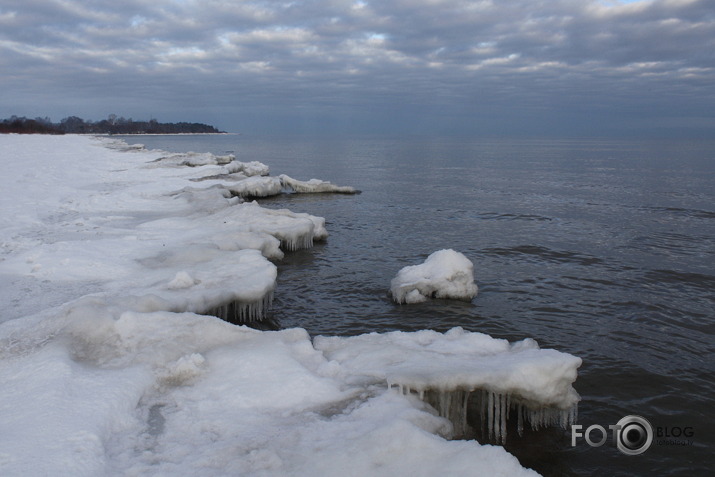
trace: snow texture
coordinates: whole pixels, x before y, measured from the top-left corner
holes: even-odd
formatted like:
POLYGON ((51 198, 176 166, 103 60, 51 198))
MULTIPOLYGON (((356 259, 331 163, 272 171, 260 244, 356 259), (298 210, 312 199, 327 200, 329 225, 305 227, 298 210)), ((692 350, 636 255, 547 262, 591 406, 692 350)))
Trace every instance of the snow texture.
POLYGON ((476 296, 478 288, 474 281, 473 263, 462 254, 450 249, 435 251, 421 264, 402 268, 391 282, 390 294, 396 303, 416 303, 423 302, 430 298, 437 298, 456 299, 469 301, 476 296))
POLYGON ((282 258, 284 249, 304 248, 327 235, 322 218, 241 201, 213 179, 193 180, 228 173, 229 165, 200 154, 165 159, 166 153, 83 136, 0 136, 0 152, 4 168, 0 181, 0 301, 4 304, 0 322, 0 476, 72 475, 77 477, 131 475, 214 476, 331 476, 458 475, 535 476, 501 447, 445 439, 458 434, 465 393, 487 397, 483 410, 494 433, 503 436, 505 409, 516 407, 530 423, 551 423, 578 400, 571 386, 579 359, 553 350, 541 350, 530 340, 512 344, 467 331, 372 334, 349 338, 309 337, 305 330, 259 331, 222 320, 243 321, 260 318, 275 292, 276 266, 270 261, 282 258))

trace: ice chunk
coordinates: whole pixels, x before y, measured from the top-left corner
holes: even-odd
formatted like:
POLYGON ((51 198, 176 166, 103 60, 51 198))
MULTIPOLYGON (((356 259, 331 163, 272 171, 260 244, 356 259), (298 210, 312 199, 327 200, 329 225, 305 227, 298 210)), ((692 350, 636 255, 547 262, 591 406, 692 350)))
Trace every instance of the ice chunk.
POLYGON ((324 240, 328 236, 324 218, 302 213, 296 213, 286 209, 270 209, 262 207, 256 201, 248 203, 243 203, 222 211, 222 220, 227 227, 231 227, 237 230, 263 233, 271 235, 279 239, 283 248, 290 251, 312 247, 314 241, 324 240))
POLYGON ((316 348, 323 351, 327 359, 336 361, 353 376, 361 376, 369 381, 381 381, 405 394, 414 393, 434 406, 440 414, 454 422, 456 436, 465 433, 467 401, 471 393, 486 392, 486 397, 481 397, 481 404, 488 414, 486 421, 491 435, 502 441, 506 435, 506 421, 509 409, 516 409, 535 427, 557 424, 564 427, 573 421, 577 404, 580 398, 572 386, 581 362, 580 358, 550 349, 540 349, 534 340, 529 339, 513 344, 481 334, 455 328, 444 334, 426 330, 413 333, 397 332, 362 335, 348 338, 332 337, 315 337, 314 342, 316 348))
POLYGON ((279 176, 280 181, 285 188, 289 188, 298 193, 332 193, 355 194, 360 192, 351 186, 338 186, 326 181, 313 178, 308 181, 300 181, 292 178, 284 174, 279 176))
POLYGON ((435 251, 422 264, 404 267, 391 282, 390 294, 396 303, 416 303, 424 301, 428 298, 441 298, 458 299, 468 301, 475 297, 479 288, 474 282, 473 263, 462 254, 450 249, 435 251))
POLYGON ((278 178, 263 176, 253 176, 233 183, 224 185, 231 193, 243 198, 254 198, 278 195, 282 192, 282 187, 281 182, 278 178))
POLYGON ((233 161, 227 167, 230 173, 241 173, 248 177, 255 176, 268 176, 270 172, 269 166, 258 161, 245 162, 233 161))
POLYGON ((209 153, 204 153, 188 152, 186 153, 174 154, 156 159, 153 162, 163 165, 188 166, 192 167, 208 165, 225 165, 230 163, 235 160, 235 155, 229 155, 219 156, 209 153))

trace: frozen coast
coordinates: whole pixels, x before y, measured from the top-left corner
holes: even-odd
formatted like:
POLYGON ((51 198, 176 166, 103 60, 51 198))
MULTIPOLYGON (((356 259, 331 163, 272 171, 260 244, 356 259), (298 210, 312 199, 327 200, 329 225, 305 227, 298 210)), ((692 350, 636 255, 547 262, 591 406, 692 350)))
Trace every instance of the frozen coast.
POLYGON ((178 155, 128 146, 120 141, 82 136, 34 136, 0 135, 1 187, 0 245, 0 476, 247 475, 276 476, 534 475, 500 446, 453 439, 466 433, 466 401, 474 393, 478 394, 484 421, 495 441, 504 440, 508 416, 516 416, 521 426, 566 425, 574 419, 578 396, 572 386, 582 360, 566 353, 541 349, 531 338, 513 343, 457 328, 443 334, 428 330, 341 337, 311 337, 301 328, 259 332, 240 323, 262 320, 276 290, 276 262, 290 251, 309 247, 328 236, 324 218, 287 210, 271 210, 247 199, 257 191, 354 192, 351 187, 272 176, 263 164, 203 153, 178 155))

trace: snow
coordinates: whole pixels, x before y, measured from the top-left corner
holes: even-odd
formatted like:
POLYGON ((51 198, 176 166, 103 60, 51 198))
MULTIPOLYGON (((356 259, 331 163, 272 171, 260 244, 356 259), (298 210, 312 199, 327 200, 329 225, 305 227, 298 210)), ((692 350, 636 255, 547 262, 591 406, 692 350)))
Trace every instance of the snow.
POLYGON ((578 397, 572 387, 580 359, 552 350, 541 350, 532 340, 510 343, 467 331, 370 334, 353 337, 311 337, 301 328, 264 332, 235 324, 261 319, 275 292, 276 264, 286 251, 306 247, 327 236, 324 219, 303 213, 269 209, 235 196, 223 185, 228 174, 237 182, 264 175, 203 154, 175 155, 133 147, 119 141, 79 136, 1 136, 0 143, 4 169, 0 182, 0 299, 3 304, 0 336, 0 476, 70 475, 74 476, 155 475, 191 476, 248 475, 276 476, 389 475, 534 475, 501 447, 448 439, 466 430, 459 403, 472 396, 485 402, 481 408, 496 439, 505 436, 506 409, 510 407, 531 424, 562 424, 572 417, 578 397))
POLYGON ((444 249, 432 253, 422 264, 403 267, 391 282, 390 294, 396 303, 416 303, 423 302, 430 298, 443 298, 469 301, 477 295, 478 287, 474 282, 473 263, 462 254, 450 249, 444 249))

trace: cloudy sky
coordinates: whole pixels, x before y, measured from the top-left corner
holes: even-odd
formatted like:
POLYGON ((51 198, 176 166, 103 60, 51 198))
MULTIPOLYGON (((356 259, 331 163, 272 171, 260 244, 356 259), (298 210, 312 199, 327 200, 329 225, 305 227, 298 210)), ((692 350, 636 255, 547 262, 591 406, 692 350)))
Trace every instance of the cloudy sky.
POLYGON ((0 116, 48 116, 57 121, 71 114, 98 121, 111 113, 128 118, 207 122, 227 131, 251 133, 279 132, 436 133, 543 136, 715 135, 715 0, 480 0, 260 0, 0 0, 0 116))

